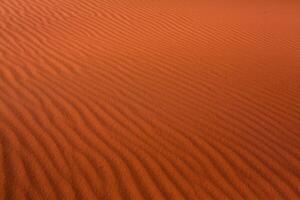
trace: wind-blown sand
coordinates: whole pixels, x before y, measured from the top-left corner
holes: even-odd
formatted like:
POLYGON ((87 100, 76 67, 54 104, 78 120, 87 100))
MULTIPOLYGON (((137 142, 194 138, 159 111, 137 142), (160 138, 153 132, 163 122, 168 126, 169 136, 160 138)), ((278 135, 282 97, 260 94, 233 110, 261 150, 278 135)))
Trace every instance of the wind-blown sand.
POLYGON ((110 199, 114 200, 163 199, 169 200, 228 199, 300 199, 300 8, 300 4, 287 1, 262 3, 200 3, 196 1, 104 0, 1 0, 0 7, 0 199, 110 199))

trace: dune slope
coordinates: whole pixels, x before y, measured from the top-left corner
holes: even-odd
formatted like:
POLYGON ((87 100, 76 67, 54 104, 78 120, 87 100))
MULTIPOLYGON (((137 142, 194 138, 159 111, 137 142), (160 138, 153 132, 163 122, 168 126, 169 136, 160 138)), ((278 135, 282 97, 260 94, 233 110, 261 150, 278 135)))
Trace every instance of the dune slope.
POLYGON ((286 2, 250 3, 220 3, 216 4, 193 1, 107 0, 1 0, 0 11, 0 199, 110 199, 115 200, 136 199, 184 199, 188 200, 209 199, 300 199, 300 22, 299 3, 286 2))

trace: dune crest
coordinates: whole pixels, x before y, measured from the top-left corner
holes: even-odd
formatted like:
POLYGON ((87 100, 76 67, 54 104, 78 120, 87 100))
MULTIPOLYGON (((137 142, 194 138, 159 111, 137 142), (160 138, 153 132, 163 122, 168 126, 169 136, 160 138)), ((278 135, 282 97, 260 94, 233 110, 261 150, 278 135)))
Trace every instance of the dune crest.
POLYGON ((136 199, 179 199, 191 200, 206 199, 300 199, 300 28, 300 5, 292 2, 246 3, 206 3, 202 2, 133 0, 126 1, 112 0, 97 1, 91 0, 1 0, 0 7, 0 199, 110 199, 115 200, 136 199))

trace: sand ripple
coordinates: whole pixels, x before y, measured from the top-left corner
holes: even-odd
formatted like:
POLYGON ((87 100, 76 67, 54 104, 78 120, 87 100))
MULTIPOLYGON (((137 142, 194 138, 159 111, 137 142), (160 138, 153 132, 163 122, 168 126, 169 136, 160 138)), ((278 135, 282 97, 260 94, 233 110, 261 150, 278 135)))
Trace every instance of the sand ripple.
POLYGON ((0 199, 112 199, 116 200, 135 199, 183 199, 187 200, 210 199, 300 199, 300 28, 300 5, 292 2, 240 3, 234 5, 178 1, 121 0, 1 0, 0 11, 0 199))

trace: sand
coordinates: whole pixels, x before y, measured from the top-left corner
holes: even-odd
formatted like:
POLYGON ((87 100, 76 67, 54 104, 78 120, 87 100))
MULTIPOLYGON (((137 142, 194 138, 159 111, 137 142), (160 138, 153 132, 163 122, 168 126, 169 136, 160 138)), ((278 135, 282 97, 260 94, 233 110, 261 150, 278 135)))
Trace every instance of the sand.
POLYGON ((0 7, 0 199, 75 199, 132 200, 147 199, 155 200, 246 199, 300 199, 300 7, 300 3, 289 1, 207 3, 203 1, 99 0, 1 0, 0 7))

